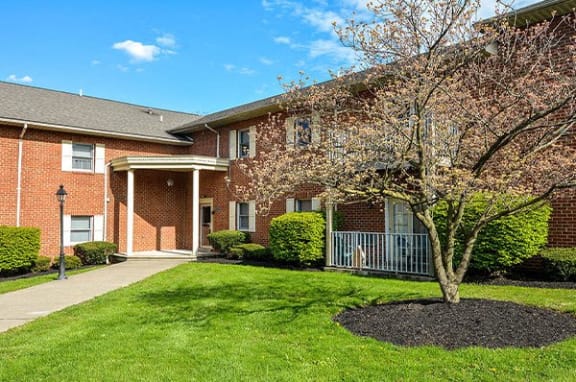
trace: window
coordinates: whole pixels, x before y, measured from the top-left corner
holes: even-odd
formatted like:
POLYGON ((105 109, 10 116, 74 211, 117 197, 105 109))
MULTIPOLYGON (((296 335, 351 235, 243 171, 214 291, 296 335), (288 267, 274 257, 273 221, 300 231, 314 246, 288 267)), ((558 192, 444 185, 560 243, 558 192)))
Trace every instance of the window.
POLYGON ((237 207, 238 211, 238 220, 237 224, 238 230, 244 231, 249 230, 249 204, 247 203, 238 203, 237 207))
POLYGON ((299 212, 312 211, 312 200, 310 199, 308 200, 296 200, 295 209, 295 210, 299 212))
POLYGON ((91 241, 100 241, 104 240, 104 222, 103 215, 64 215, 64 246, 70 246, 79 243, 91 241))
POLYGON ((295 118, 288 118, 286 122, 286 140, 287 144, 292 145, 296 147, 302 148, 307 147, 315 141, 318 135, 318 133, 314 134, 313 127, 313 117, 297 117, 295 118))
POLYGON ((94 162, 94 145, 86 144, 72 143, 72 169, 79 170, 92 170, 94 162))
POLYGON ((240 130, 242 131, 238 131, 238 138, 237 157, 240 158, 244 158, 249 156, 250 154, 250 134, 249 130, 240 130))
POLYGON ((286 198, 286 212, 298 212, 317 211, 321 209, 321 204, 319 198, 304 199, 300 199, 286 198))
POLYGON ((237 230, 251 232, 255 232, 256 228, 255 229, 256 222, 255 215, 255 201, 241 202, 229 201, 229 230, 237 230))
POLYGON ((91 216, 71 216, 71 217, 70 243, 78 243, 90 241, 92 240, 92 220, 91 216))
POLYGON ((236 130, 231 130, 229 133, 229 153, 230 159, 246 158, 250 158, 255 157, 256 153, 256 144, 255 140, 256 134, 256 128, 253 126, 248 129, 236 130))
POLYGON ((98 174, 105 174, 105 146, 102 144, 97 144, 77 143, 70 141, 62 140, 62 171, 68 171, 91 172, 98 174))

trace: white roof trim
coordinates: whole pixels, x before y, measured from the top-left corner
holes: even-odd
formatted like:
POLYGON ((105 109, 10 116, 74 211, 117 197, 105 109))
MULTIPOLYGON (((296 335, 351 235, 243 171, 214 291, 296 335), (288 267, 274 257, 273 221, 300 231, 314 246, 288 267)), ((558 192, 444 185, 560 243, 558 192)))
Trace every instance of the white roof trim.
POLYGON ((179 171, 201 170, 222 171, 228 171, 229 163, 228 159, 204 156, 192 155, 175 155, 173 156, 127 156, 114 159, 111 161, 111 165, 115 171, 124 171, 138 169, 153 169, 179 171))

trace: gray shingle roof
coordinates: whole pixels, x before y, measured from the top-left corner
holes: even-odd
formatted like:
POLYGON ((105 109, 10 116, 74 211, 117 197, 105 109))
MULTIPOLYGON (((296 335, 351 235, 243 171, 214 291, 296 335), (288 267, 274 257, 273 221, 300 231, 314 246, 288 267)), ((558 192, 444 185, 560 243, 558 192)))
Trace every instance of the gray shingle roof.
POLYGON ((84 130, 88 135, 92 130, 94 134, 102 134, 134 136, 142 138, 180 141, 183 140, 167 131, 188 123, 200 117, 198 115, 153 108, 64 92, 4 82, 0 82, 0 119, 27 122, 31 124, 46 125, 51 125, 55 128, 72 128, 84 130))

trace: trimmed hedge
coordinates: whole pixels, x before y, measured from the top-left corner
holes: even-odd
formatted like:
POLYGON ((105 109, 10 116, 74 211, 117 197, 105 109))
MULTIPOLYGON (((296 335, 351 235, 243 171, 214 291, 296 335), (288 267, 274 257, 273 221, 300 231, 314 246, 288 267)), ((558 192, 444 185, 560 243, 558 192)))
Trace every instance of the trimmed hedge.
POLYGON ((217 251, 224 254, 230 254, 230 249, 233 247, 247 242, 249 237, 247 233, 241 231, 227 230, 223 230, 208 234, 208 239, 212 247, 217 251))
POLYGON ((38 228, 26 227, 20 227, 0 226, 0 273, 5 273, 9 274, 18 273, 24 273, 30 271, 38 256, 40 248, 40 231, 38 228))
MULTIPOLYGON (((539 208, 500 218, 488 224, 480 233, 473 250, 470 269, 482 272, 493 273, 499 273, 507 271, 513 266, 537 254, 542 247, 547 243, 548 229, 548 222, 551 212, 551 208, 548 204, 539 208)), ((466 207, 461 227, 458 231, 455 249, 455 257, 458 261, 463 249, 464 232, 468 230, 486 208, 486 196, 480 193, 475 195, 466 207)), ((442 239, 445 238, 446 228, 447 204, 441 203, 434 209, 434 219, 442 239)))
POLYGON ((269 253, 267 249, 263 246, 259 244, 253 243, 246 243, 235 246, 230 249, 230 253, 242 259, 259 260, 265 260, 269 258, 269 253))
POLYGON ((274 259, 282 262, 295 263, 308 266, 313 265, 317 265, 324 259, 325 229, 325 221, 321 214, 314 212, 290 212, 272 219, 269 231, 270 247, 274 259))
POLYGON ((43 256, 39 255, 33 265, 31 270, 34 272, 45 272, 49 270, 51 266, 51 258, 46 256, 43 256))
POLYGON ((108 256, 114 254, 117 250, 117 245, 113 243, 102 241, 95 241, 93 242, 87 242, 78 244, 74 246, 74 255, 81 259, 83 265, 89 265, 106 264, 108 256))
POLYGON ((549 278, 553 280, 568 281, 576 281, 576 248, 546 248, 540 252, 540 256, 544 259, 544 271, 549 278))
MULTIPOLYGON (((64 257, 64 261, 65 269, 68 270, 78 269, 78 268, 82 267, 82 262, 80 258, 76 256, 72 255, 65 255, 64 257)), ((52 265, 53 270, 54 269, 59 269, 59 256, 54 258, 54 262, 52 265)))

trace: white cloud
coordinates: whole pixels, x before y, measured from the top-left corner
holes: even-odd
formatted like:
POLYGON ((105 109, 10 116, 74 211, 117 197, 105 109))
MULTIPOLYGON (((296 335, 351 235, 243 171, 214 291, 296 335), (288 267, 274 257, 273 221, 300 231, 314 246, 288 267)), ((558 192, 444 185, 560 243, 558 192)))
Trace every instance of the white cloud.
POLYGON ((318 30, 322 32, 333 32, 334 29, 333 24, 342 25, 345 23, 344 18, 332 11, 323 11, 316 9, 304 9, 302 16, 305 21, 312 26, 318 30))
POLYGON ((224 69, 229 72, 235 73, 243 75, 251 75, 256 73, 257 72, 253 69, 246 67, 237 67, 236 65, 232 64, 224 64, 224 69))
POLYGON ((270 65, 274 64, 274 61, 266 57, 260 57, 259 60, 262 64, 266 65, 270 65))
POLYGON ((340 62, 344 62, 348 64, 353 64, 356 60, 356 55, 354 50, 348 47, 343 46, 339 41, 329 40, 316 40, 311 42, 309 50, 310 57, 315 58, 322 56, 327 56, 332 58, 340 62))
POLYGON ((101 63, 101 61, 96 59, 95 59, 91 61, 91 65, 95 65, 94 66, 102 64, 101 63))
POLYGON ((290 37, 283 36, 279 36, 274 38, 274 42, 280 44, 284 44, 288 45, 291 44, 291 40, 290 37))
POLYGON ((134 62, 148 61, 152 61, 161 53, 161 49, 157 46, 153 45, 145 45, 140 42, 129 40, 124 41, 115 43, 113 46, 114 49, 121 50, 128 54, 134 62))
POLYGON ((176 47, 176 42, 174 36, 171 34, 166 34, 166 33, 161 36, 156 38, 156 42, 159 46, 167 48, 172 48, 176 47))
POLYGON ((12 74, 7 77, 7 81, 17 82, 30 83, 34 80, 28 75, 25 75, 21 77, 18 77, 14 74, 12 74))

